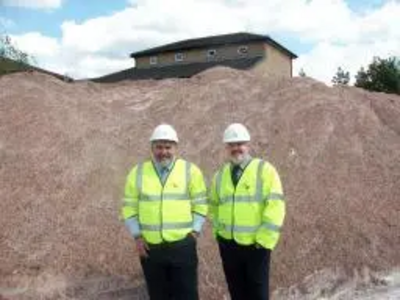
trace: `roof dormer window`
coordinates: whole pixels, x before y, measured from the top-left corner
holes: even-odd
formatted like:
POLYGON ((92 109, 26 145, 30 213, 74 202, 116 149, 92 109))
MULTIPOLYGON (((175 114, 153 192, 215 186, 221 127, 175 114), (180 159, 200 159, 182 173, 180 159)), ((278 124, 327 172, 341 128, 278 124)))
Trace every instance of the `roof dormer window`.
POLYGON ((175 61, 178 62, 183 61, 184 59, 184 54, 180 52, 181 53, 175 53, 175 61))
POLYGON ((156 65, 158 62, 158 57, 156 56, 151 56, 149 60, 150 65, 156 65))
POLYGON ((210 58, 214 58, 216 56, 217 52, 217 50, 213 49, 209 49, 207 52, 207 57, 210 58))
POLYGON ((248 46, 242 45, 243 46, 239 46, 237 51, 239 55, 247 55, 248 53, 248 46))

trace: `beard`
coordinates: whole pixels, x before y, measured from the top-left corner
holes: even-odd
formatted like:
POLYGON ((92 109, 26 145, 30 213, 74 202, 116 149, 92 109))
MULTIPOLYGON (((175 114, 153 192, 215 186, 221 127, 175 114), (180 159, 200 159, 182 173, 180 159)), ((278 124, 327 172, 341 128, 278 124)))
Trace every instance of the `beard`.
POLYGON ((231 155, 230 160, 234 165, 239 165, 243 162, 245 161, 248 156, 247 154, 241 154, 243 153, 239 154, 231 155))
POLYGON ((165 158, 161 158, 158 160, 158 164, 159 163, 161 167, 166 167, 170 165, 172 163, 173 159, 174 158, 168 157, 163 157, 165 158))

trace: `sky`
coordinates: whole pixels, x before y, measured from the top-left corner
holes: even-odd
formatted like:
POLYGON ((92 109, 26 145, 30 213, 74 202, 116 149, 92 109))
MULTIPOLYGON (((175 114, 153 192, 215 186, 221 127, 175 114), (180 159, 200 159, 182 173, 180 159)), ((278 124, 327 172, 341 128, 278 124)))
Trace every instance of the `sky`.
POLYGON ((375 55, 384 58, 391 56, 400 56, 400 0, 167 0, 0 0, 0 32, 11 36, 13 43, 20 49, 33 56, 40 67, 77 78, 95 77, 134 66, 134 60, 128 57, 130 53, 151 47, 190 38, 245 31, 269 36, 299 56, 294 62, 294 76, 303 68, 307 75, 329 84, 337 68, 341 67, 350 72, 352 79, 361 66, 367 67, 375 55))

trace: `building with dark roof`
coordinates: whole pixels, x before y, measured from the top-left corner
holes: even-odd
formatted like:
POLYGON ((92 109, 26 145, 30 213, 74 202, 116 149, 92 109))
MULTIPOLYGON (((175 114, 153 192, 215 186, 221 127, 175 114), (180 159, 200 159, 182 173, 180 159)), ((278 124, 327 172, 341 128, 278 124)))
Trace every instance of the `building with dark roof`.
POLYGON ((130 57, 135 60, 135 67, 93 79, 93 81, 102 82, 114 82, 129 79, 133 80, 148 79, 182 78, 193 76, 207 69, 217 66, 225 66, 237 69, 246 70, 251 69, 268 77, 292 77, 292 65, 293 59, 298 58, 295 54, 268 36, 248 33, 235 33, 230 34, 191 39, 160 46, 132 53, 130 57))

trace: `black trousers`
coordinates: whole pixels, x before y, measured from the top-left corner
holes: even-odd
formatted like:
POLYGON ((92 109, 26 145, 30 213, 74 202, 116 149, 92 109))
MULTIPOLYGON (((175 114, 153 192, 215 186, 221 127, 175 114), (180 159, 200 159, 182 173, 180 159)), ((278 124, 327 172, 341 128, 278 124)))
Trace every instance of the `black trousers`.
POLYGON ((218 241, 221 258, 223 263, 223 267, 230 295, 232 300, 269 300, 269 277, 270 257, 271 251, 263 248, 257 248, 253 245, 247 246, 238 245, 234 240, 228 240, 218 237, 218 241))
POLYGON ((197 273, 198 260, 196 248, 196 242, 194 237, 189 236, 183 240, 176 242, 157 245, 149 245, 150 249, 148 252, 149 256, 146 258, 141 258, 141 263, 145 278, 149 295, 151 300, 198 300, 197 273))

